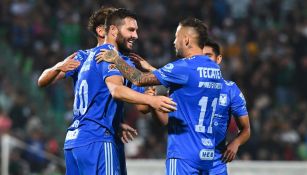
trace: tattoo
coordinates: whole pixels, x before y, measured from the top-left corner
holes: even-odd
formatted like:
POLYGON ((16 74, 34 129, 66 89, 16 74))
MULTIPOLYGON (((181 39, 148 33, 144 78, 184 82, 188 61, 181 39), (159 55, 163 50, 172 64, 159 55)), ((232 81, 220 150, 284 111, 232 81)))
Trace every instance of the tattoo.
POLYGON ((113 50, 114 51, 110 51, 106 52, 105 57, 105 59, 111 62, 115 62, 113 61, 118 57, 119 57, 117 53, 113 50))
POLYGON ((162 84, 160 82, 153 73, 149 72, 150 73, 144 73, 135 68, 128 65, 124 60, 119 57, 117 57, 114 62, 117 68, 123 75, 126 78, 134 84, 140 86, 145 86, 158 85, 162 84))

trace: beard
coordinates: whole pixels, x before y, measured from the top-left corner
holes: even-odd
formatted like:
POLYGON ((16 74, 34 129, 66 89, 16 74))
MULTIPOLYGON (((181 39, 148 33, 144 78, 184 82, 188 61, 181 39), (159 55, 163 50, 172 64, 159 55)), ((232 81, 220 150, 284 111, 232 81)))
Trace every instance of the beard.
POLYGON ((119 32, 116 39, 116 44, 117 42, 119 52, 120 52, 125 55, 125 54, 129 54, 131 51, 131 49, 127 47, 126 43, 129 41, 127 41, 128 39, 126 38, 119 32))

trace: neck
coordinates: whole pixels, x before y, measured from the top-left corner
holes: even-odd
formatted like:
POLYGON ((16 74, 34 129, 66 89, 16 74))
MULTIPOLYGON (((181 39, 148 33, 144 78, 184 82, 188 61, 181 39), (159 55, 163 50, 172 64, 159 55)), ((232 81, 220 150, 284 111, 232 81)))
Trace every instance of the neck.
POLYGON ((107 36, 106 37, 104 43, 105 44, 112 44, 116 49, 117 50, 118 50, 118 46, 114 38, 107 36))
POLYGON ((202 49, 198 47, 193 47, 189 49, 188 49, 185 56, 187 58, 191 57, 195 55, 202 55, 203 53, 202 49))
POLYGON ((98 41, 97 46, 103 45, 101 44, 104 44, 105 40, 105 38, 97 37, 97 43, 98 41))

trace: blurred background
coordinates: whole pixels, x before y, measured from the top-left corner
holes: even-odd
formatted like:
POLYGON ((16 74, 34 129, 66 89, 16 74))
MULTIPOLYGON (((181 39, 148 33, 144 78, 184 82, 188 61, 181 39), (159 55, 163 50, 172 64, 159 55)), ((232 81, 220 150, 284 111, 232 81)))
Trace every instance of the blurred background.
MULTIPOLYGON (((28 144, 17 147, 11 147, 9 169, 11 175, 28 174, 62 174, 65 169, 47 158, 48 153, 63 157, 62 147, 67 127, 70 123, 72 115, 73 91, 70 79, 44 89, 39 89, 36 84, 38 77, 44 69, 52 66, 77 50, 91 48, 96 46, 96 39, 86 30, 88 19, 92 12, 103 5, 128 8, 136 13, 139 17, 139 39, 134 51, 149 60, 148 61, 158 68, 175 59, 173 46, 174 34, 179 21, 184 18, 191 16, 196 17, 206 22, 210 30, 210 35, 222 45, 223 57, 222 71, 225 78, 236 82, 243 92, 247 101, 252 129, 252 134, 250 140, 238 150, 237 160, 279 160, 296 161, 307 160, 307 4, 306 0, 148 0, 47 0, 0 0, 0 135, 7 133, 28 144)), ((154 118, 150 115, 144 116, 137 112, 132 105, 126 105, 126 122, 137 129, 139 134, 135 141, 126 145, 126 156, 130 158, 165 159, 167 135, 166 129, 154 118)), ((232 138, 237 132, 235 124, 232 122, 229 129, 229 134, 232 138)))

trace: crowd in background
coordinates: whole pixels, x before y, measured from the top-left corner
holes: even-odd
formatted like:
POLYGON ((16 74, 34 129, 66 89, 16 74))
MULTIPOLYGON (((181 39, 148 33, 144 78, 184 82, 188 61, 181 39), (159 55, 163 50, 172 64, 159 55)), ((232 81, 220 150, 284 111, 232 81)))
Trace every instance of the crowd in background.
MULTIPOLYGON (((73 91, 71 81, 65 81, 41 90, 36 87, 37 78, 44 69, 52 66, 77 50, 95 47, 96 43, 95 38, 86 28, 88 19, 93 11, 103 5, 111 5, 128 8, 138 15, 139 39, 134 51, 147 59, 153 66, 160 67, 169 62, 175 60, 173 44, 174 34, 179 21, 186 17, 195 17, 204 21, 209 26, 209 35, 221 44, 223 57, 222 69, 224 77, 237 83, 244 94, 247 101, 252 130, 250 140, 240 148, 237 159, 248 160, 307 160, 307 32, 307 1, 301 0, 174 0, 167 1, 159 0, 119 0, 115 1, 107 0, 102 1, 86 0, 63 1, 57 0, 48 1, 40 0, 0 0, 0 7, 0 115, 0 134, 9 133, 25 141, 37 149, 61 155, 61 149, 65 134, 65 128, 71 119, 73 99, 73 91), (38 92, 42 98, 42 103, 38 103, 34 97, 38 92), (32 89, 30 93, 27 89, 32 89)), ((166 150, 167 130, 151 115, 144 116, 138 113, 132 105, 126 105, 126 122, 132 126, 137 128, 140 136, 126 146, 127 156, 133 158, 164 158, 166 150)), ((42 156, 34 156, 28 151, 15 150, 11 156, 12 161, 17 160, 25 160, 24 165, 20 163, 14 166, 27 166, 31 172, 38 172, 46 168, 48 161, 41 161, 42 156), (43 166, 35 166, 39 161, 43 166)), ((237 133, 235 126, 232 122, 229 131, 232 137, 237 133)))

